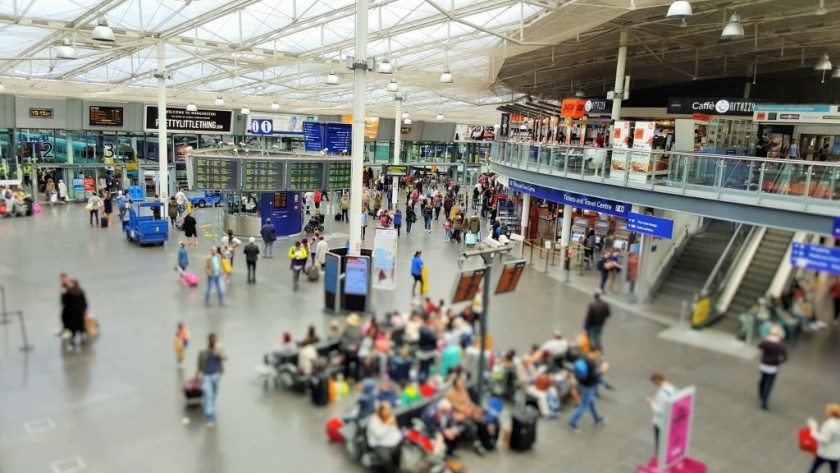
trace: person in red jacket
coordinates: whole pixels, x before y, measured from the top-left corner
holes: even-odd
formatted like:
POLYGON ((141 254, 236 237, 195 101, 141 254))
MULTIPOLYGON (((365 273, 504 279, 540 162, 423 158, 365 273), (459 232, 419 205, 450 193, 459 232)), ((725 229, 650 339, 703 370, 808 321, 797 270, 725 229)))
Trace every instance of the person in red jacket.
POLYGON ((317 189, 314 193, 314 199, 313 197, 315 209, 316 216, 320 214, 320 209, 322 197, 321 191, 317 189))
POLYGON ((837 277, 830 288, 830 294, 833 299, 834 303, 834 311, 833 324, 836 325, 840 322, 840 277, 837 277))

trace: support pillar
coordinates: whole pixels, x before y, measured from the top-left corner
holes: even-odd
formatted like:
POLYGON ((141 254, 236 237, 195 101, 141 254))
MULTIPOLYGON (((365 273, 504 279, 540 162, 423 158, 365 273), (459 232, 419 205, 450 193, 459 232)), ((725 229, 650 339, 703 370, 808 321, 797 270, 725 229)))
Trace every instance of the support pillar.
POLYGON ((629 32, 628 28, 625 27, 620 30, 620 42, 617 59, 615 80, 614 87, 614 97, 611 118, 613 122, 619 119, 620 115, 623 96, 625 92, 624 88, 625 82, 625 73, 629 32))
POLYGON ((522 207, 522 212, 520 226, 520 231, 521 235, 527 239, 528 231, 528 226, 530 214, 531 196, 528 194, 523 194, 522 207))
POLYGON ((168 186, 169 182, 168 173, 168 152, 167 119, 166 109, 167 105, 166 86, 165 51, 165 41, 159 40, 157 44, 157 67, 158 89, 158 139, 159 147, 158 192, 160 202, 165 204, 168 199, 168 186))
POLYGON ((570 268, 570 262, 568 258, 568 252, 571 241, 571 231, 573 207, 568 204, 563 204, 563 216, 561 232, 561 244, 563 267, 566 272, 566 281, 568 282, 571 269, 570 268))
MULTIPOLYGON (((394 152, 393 165, 400 165, 401 141, 401 125, 402 106, 403 96, 399 92, 395 98, 395 111, 394 152)), ((392 203, 394 211, 398 208, 399 194, 399 176, 393 176, 392 183, 392 203)))
POLYGON ((351 160, 350 218, 349 225, 350 243, 349 254, 354 255, 360 255, 362 244, 361 234, 362 190, 362 178, 364 163, 365 98, 366 94, 367 50, 368 18, 369 4, 368 0, 356 0, 356 16, 354 72, 354 87, 351 160))

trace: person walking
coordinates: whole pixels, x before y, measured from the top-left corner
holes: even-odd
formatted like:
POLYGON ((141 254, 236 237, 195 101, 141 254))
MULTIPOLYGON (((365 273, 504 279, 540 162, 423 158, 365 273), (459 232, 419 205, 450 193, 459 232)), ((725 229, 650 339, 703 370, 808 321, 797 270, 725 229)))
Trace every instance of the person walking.
POLYGON ((834 312, 833 317, 833 324, 836 325, 840 322, 840 277, 837 277, 831 286, 829 291, 831 296, 833 300, 833 308, 834 312))
POLYGON ((129 199, 127 197, 122 191, 118 191, 118 194, 116 198, 118 210, 121 222, 125 219, 124 217, 127 210, 128 202, 129 199))
POLYGON ((273 258, 273 245, 277 238, 276 228, 268 217, 260 231, 263 242, 263 258, 273 258))
POLYGON ((431 202, 427 200, 425 205, 423 208, 423 214, 425 226, 425 230, 427 234, 431 234, 431 224, 433 209, 431 202))
POLYGON ((197 236, 197 223, 196 219, 192 216, 191 212, 187 212, 182 223, 182 228, 184 231, 188 246, 190 245, 198 247, 199 243, 197 236))
POLYGON ((604 351, 601 340, 604 325, 610 314, 609 306, 603 301, 598 293, 594 293, 594 299, 588 307, 584 325, 584 329, 587 333, 589 339, 590 347, 604 351))
POLYGON ((231 265, 233 265, 235 255, 235 251, 238 247, 242 245, 241 241, 233 235, 233 229, 228 229, 225 236, 222 237, 221 241, 223 246, 227 246, 230 251, 229 257, 231 265))
POLYGON ((828 463, 830 473, 837 473, 840 460, 840 404, 832 403, 826 405, 826 419, 820 427, 813 418, 808 419, 808 425, 811 431, 811 435, 817 443, 817 452, 811 467, 808 473, 817 473, 820 468, 823 464, 828 463))
POLYGON ((215 286, 218 300, 220 305, 223 305, 224 291, 221 284, 222 268, 221 255, 219 255, 217 247, 211 247, 210 252, 205 261, 205 272, 207 276, 207 287, 205 295, 205 305, 209 305, 212 288, 215 286))
POLYGON ((227 358, 217 341, 217 337, 215 333, 211 333, 208 337, 208 342, 207 347, 198 354, 198 377, 202 380, 203 400, 203 404, 207 427, 212 429, 215 425, 216 419, 216 403, 218 395, 219 384, 221 376, 224 372, 224 362, 227 358))
POLYGON ((411 274, 414 280, 412 288, 412 298, 415 295, 418 284, 420 285, 422 294, 422 285, 423 283, 422 278, 424 263, 422 259, 422 250, 417 250, 412 260, 411 265, 411 274))
POLYGON ((348 215, 350 204, 349 197, 346 193, 343 194, 339 203, 339 207, 341 212, 341 221, 345 222, 349 222, 349 213, 348 215))
POLYGON ((320 215, 320 209, 322 198, 321 191, 317 189, 314 193, 313 197, 313 201, 316 215, 320 215))
POLYGON ((319 235, 317 243, 315 247, 315 262, 316 266, 319 270, 323 270, 326 260, 326 256, 329 251, 329 245, 326 241, 324 235, 319 235))
POLYGON ((99 218, 99 210, 102 205, 102 201, 97 193, 93 193, 89 198, 86 208, 90 214, 89 223, 90 221, 90 226, 94 226, 94 220, 97 227, 100 225, 99 218))
POLYGON ((798 160, 800 157, 799 146, 795 138, 791 138, 789 147, 788 147, 786 155, 786 159, 798 160))
POLYGON ((293 247, 289 247, 288 256, 291 262, 291 266, 293 281, 293 291, 298 291, 300 275, 304 268, 308 259, 308 254, 306 248, 302 245, 300 241, 296 241, 293 247))
POLYGON ((607 288, 610 292, 615 292, 615 282, 619 280, 619 276, 623 267, 620 262, 621 260, 621 250, 616 250, 611 254, 607 267, 609 271, 609 282, 607 288))
POLYGON ((406 215, 405 220, 406 218, 407 235, 410 234, 411 229, 414 222, 416 222, 417 218, 416 214, 412 205, 406 209, 406 215))
POLYGON ((85 327, 85 318, 88 307, 86 297, 77 280, 73 279, 69 280, 64 299, 66 314, 66 329, 69 333, 68 343, 68 347, 72 351, 80 349, 84 341, 85 327))
POLYGON ((259 248, 255 243, 256 239, 250 236, 248 245, 247 243, 243 250, 246 259, 247 269, 247 283, 256 283, 256 265, 260 252, 259 248))
POLYGON ((605 374, 608 368, 607 364, 603 363, 599 367, 597 362, 600 352, 596 349, 590 351, 586 356, 575 361, 574 366, 574 374, 577 380, 580 397, 580 402, 577 408, 572 415, 569 421, 569 426, 573 432, 577 433, 579 430, 577 423, 587 410, 591 411, 596 426, 601 425, 604 421, 604 417, 599 415, 597 411, 596 400, 596 391, 600 376, 605 374))
POLYGON ((768 336, 758 345, 761 353, 759 369, 761 374, 758 388, 761 407, 764 411, 768 409, 769 398, 780 366, 788 360, 788 355, 782 339, 784 333, 782 328, 777 325, 773 325, 768 336))
POLYGON ((182 186, 178 191, 174 197, 177 205, 177 210, 178 214, 183 214, 186 210, 186 203, 187 199, 184 192, 182 186))
POLYGON ((61 179, 59 179, 58 182, 58 199, 62 201, 64 203, 66 203, 67 195, 68 195, 66 183, 61 179))
POLYGON ((106 223, 103 225, 107 227, 110 222, 110 216, 113 212, 113 202, 111 193, 108 191, 104 191, 103 195, 102 204, 103 214, 104 212, 103 219, 106 223))
POLYGON ((399 238, 401 235, 401 230, 403 215, 401 210, 398 208, 394 211, 393 218, 393 225, 397 232, 399 238))
POLYGON ((599 287, 601 292, 604 293, 606 284, 609 277, 610 271, 612 265, 611 256, 612 256, 610 251, 605 251, 599 260, 596 265, 597 268, 600 273, 601 279, 600 285, 599 287))
POLYGON ((170 224, 174 227, 176 223, 176 220, 179 214, 179 209, 175 196, 171 197, 167 205, 168 215, 170 220, 170 224))
POLYGON ((481 241, 481 223, 479 218, 477 214, 473 213, 469 220, 468 227, 468 231, 476 235, 476 241, 481 241))
POLYGON ((436 222, 439 218, 443 204, 443 198, 439 191, 435 191, 433 196, 434 218, 436 222))
POLYGON ((660 440, 660 433, 664 427, 665 417, 665 412, 668 400, 676 393, 676 389, 673 385, 666 381, 664 374, 660 372, 654 372, 650 378, 651 381, 657 389, 656 394, 646 399, 652 410, 652 419, 655 444, 654 455, 658 455, 660 440))
POLYGON ((182 273, 187 269, 189 263, 189 259, 187 250, 184 241, 179 241, 179 248, 177 256, 177 265, 175 269, 182 273))

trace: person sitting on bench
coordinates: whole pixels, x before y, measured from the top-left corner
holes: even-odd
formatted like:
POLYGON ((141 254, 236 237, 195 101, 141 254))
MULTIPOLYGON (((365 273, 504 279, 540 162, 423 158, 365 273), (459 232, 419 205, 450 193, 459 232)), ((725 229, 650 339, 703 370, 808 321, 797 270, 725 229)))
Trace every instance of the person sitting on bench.
POLYGON ((381 471, 388 473, 396 473, 398 470, 397 463, 399 448, 402 438, 402 434, 397 424, 396 418, 392 412, 390 403, 386 402, 381 402, 378 407, 375 415, 371 416, 366 429, 367 441, 370 448, 376 455, 382 463, 382 467, 381 471))

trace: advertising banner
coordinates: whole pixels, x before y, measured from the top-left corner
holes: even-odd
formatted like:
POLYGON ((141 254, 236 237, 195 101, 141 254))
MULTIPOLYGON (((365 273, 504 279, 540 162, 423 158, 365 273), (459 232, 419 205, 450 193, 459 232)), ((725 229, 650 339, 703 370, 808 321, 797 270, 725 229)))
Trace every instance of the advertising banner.
POLYGON ((792 104, 788 105, 770 104, 761 104, 755 106, 754 121, 763 122, 795 123, 810 124, 840 124, 840 105, 830 105, 812 104, 800 105, 792 104))
POLYGON ((651 154, 655 132, 655 122, 636 121, 634 130, 632 151, 630 162, 629 177, 629 181, 644 183, 646 182, 648 173, 652 171, 651 154))
MULTIPOLYGON (((232 112, 228 110, 200 109, 194 112, 190 112, 183 108, 166 108, 167 132, 192 132, 204 134, 232 134, 232 112)), ((147 131, 156 131, 158 127, 158 107, 146 105, 144 128, 147 131)))
POLYGON ((397 252, 397 231, 394 229, 376 228, 373 253, 373 287, 379 289, 394 290, 396 287, 396 272, 395 267, 397 252))
POLYGON ((700 113, 708 115, 729 115, 752 116, 756 108, 756 103, 747 99, 737 98, 709 98, 687 97, 672 97, 668 99, 667 114, 689 114, 700 113))
POLYGON ((610 168, 609 178, 617 180, 624 181, 626 174, 627 159, 630 139, 630 121, 615 121, 613 130, 613 134, 611 142, 613 150, 610 168))
POLYGON ((299 135, 303 134, 303 123, 314 117, 305 115, 283 114, 255 114, 249 116, 249 125, 246 130, 247 135, 263 136, 270 135, 299 135))
MULTIPOLYGON (((378 132, 379 122, 379 117, 365 117, 365 123, 364 140, 376 140, 378 132)), ((353 115, 342 115, 342 123, 352 125, 353 121, 353 115)))
POLYGON ((345 270, 345 294, 357 296, 366 296, 368 293, 368 258, 364 256, 347 256, 345 270))
POLYGON ((658 454, 659 460, 658 464, 661 471, 666 471, 674 465, 686 458, 689 450, 693 417, 693 411, 695 392, 695 387, 688 387, 674 394, 668 402, 665 409, 666 417, 664 428, 660 435, 659 450, 658 454))
POLYGON ((509 113, 501 113, 500 130, 500 137, 505 139, 509 137, 511 116, 509 113))

